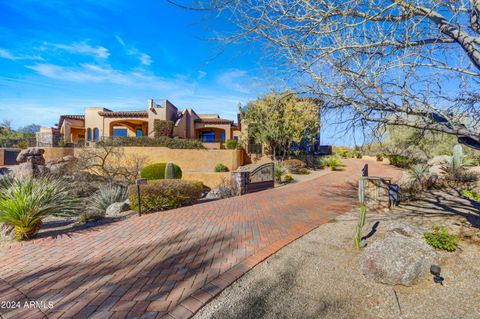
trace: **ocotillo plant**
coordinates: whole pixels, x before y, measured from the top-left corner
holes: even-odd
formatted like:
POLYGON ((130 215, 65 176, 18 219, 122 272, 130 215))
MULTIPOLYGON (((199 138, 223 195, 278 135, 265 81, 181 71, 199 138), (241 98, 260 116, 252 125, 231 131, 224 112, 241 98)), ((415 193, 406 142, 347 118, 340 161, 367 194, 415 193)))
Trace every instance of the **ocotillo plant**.
POLYGON ((359 216, 359 220, 358 224, 356 228, 356 232, 354 240, 355 246, 357 248, 361 248, 362 229, 365 223, 366 214, 365 195, 365 181, 364 179, 360 179, 358 185, 358 197, 360 204, 359 216))
POLYGON ((168 162, 165 167, 165 175, 164 173, 165 179, 174 179, 175 177, 175 172, 173 164, 174 163, 168 162))

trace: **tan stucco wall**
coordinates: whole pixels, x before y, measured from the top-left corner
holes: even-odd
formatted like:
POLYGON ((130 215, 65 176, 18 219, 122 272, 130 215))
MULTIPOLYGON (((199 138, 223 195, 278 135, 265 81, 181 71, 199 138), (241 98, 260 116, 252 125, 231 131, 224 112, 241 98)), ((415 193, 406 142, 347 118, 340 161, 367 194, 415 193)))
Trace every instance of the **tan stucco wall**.
MULTIPOLYGON (((227 166, 231 172, 243 164, 243 158, 241 150, 204 150, 182 149, 171 149, 163 147, 124 147, 120 149, 126 160, 134 158, 140 158, 144 159, 146 165, 161 162, 172 162, 180 166, 183 172, 214 172, 214 168, 216 164, 221 163, 227 166)), ((75 148, 75 155, 77 158, 82 151, 81 148, 75 148)))
POLYGON ((70 148, 50 147, 41 147, 45 150, 44 157, 46 161, 61 158, 70 155, 74 155, 74 148, 70 148))
POLYGON ((230 181, 231 177, 231 173, 229 172, 212 173, 194 172, 186 172, 184 173, 183 174, 182 179, 189 180, 201 181, 204 185, 209 187, 210 188, 214 188, 216 187, 225 180, 225 182, 226 182, 230 181))

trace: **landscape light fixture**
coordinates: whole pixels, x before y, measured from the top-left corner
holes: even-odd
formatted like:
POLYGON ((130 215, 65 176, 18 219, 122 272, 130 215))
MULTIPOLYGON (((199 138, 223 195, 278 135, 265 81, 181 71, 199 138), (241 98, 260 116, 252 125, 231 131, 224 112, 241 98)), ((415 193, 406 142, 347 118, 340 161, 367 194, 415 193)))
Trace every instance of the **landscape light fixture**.
POLYGON ((141 203, 140 190, 140 186, 141 184, 145 184, 147 183, 147 179, 143 178, 140 178, 135 180, 135 185, 137 185, 137 191, 138 209, 138 215, 141 216, 141 203))

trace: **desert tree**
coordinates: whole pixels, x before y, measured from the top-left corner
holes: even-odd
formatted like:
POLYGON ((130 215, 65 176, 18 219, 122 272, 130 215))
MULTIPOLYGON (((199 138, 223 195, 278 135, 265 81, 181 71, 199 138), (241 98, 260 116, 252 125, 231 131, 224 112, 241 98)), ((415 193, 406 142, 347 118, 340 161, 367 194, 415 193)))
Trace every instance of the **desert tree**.
POLYGON ((480 0, 262 0, 199 0, 192 2, 175 2, 179 6, 204 12, 211 16, 223 18, 234 23, 237 27, 234 32, 220 35, 216 33, 214 37, 225 42, 256 41, 265 45, 269 53, 269 60, 276 58, 278 69, 288 79, 296 78, 298 91, 325 100, 325 110, 333 110, 354 127, 374 123, 404 126, 442 132, 459 136, 466 135, 480 140, 479 110, 480 88, 480 0))

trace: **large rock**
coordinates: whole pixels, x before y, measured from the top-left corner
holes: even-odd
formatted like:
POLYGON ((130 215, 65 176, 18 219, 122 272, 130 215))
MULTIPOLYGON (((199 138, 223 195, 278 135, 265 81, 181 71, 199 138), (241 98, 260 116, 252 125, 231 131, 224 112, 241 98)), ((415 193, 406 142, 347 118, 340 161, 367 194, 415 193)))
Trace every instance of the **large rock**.
POLYGON ((67 156, 53 160, 47 161, 45 165, 47 167, 50 169, 51 174, 56 175, 64 175, 68 173, 69 173, 70 169, 73 168, 76 162, 76 158, 72 156, 67 156))
POLYGON ((392 285, 398 285, 411 286, 420 282, 429 272, 430 267, 436 257, 434 250, 421 239, 401 235, 396 233, 381 240, 376 241, 365 249, 360 259, 360 267, 364 275, 368 278, 381 283, 392 285))
POLYGON ((42 165, 37 165, 32 162, 26 162, 16 166, 12 166, 10 170, 16 177, 21 178, 25 178, 36 177, 48 174, 50 171, 48 168, 42 165))
POLYGON ((436 156, 431 159, 428 161, 428 165, 433 166, 439 166, 443 165, 447 163, 451 160, 451 156, 443 155, 439 155, 441 156, 436 156))
POLYGON ((106 216, 117 216, 126 211, 129 211, 131 208, 129 203, 128 200, 124 202, 119 202, 111 204, 106 210, 106 216))
POLYGON ((219 186, 209 191, 207 195, 204 197, 207 199, 219 199, 226 198, 234 196, 232 189, 223 186, 219 186))
POLYGON ((32 148, 29 148, 21 151, 18 155, 16 161, 19 163, 24 163, 28 161, 30 161, 38 165, 44 165, 45 161, 43 157, 45 150, 41 148, 37 148, 36 147, 32 148))
POLYGON ((399 221, 386 221, 381 224, 382 226, 385 230, 387 234, 388 235, 392 235, 399 234, 408 237, 415 238, 423 241, 423 237, 424 229, 414 226, 398 222, 399 221))

